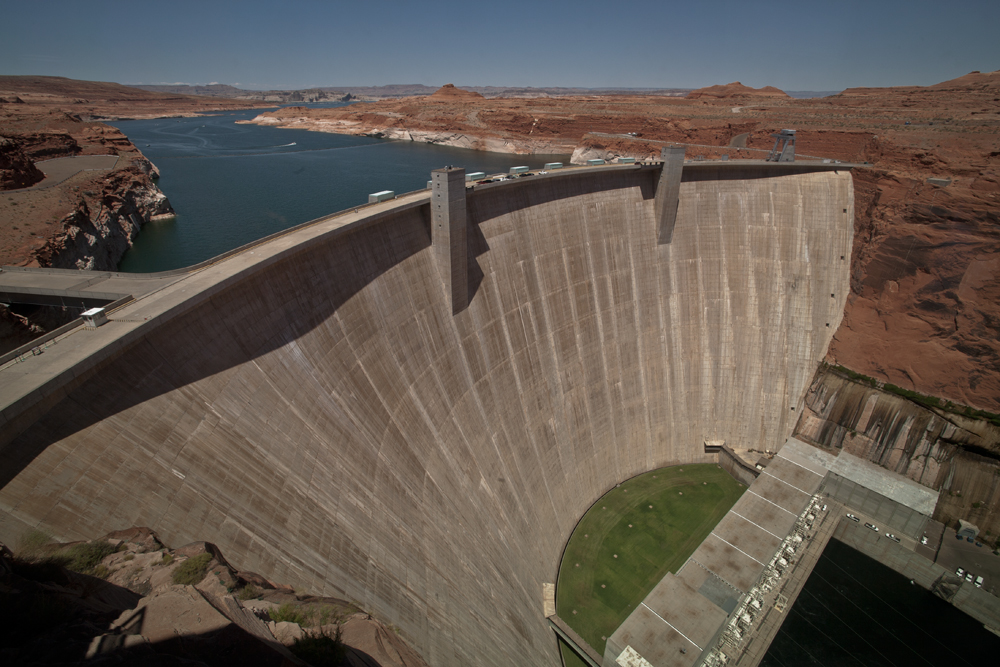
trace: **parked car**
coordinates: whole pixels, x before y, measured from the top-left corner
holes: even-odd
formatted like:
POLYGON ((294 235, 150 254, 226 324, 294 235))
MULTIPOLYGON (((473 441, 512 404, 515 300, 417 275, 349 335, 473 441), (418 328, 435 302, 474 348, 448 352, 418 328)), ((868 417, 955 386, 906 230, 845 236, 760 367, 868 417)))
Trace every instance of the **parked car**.
POLYGON ((956 571, 956 575, 960 577, 964 577, 965 572, 964 568, 960 567, 958 567, 956 571))
POLYGON ((973 582, 974 577, 973 573, 969 572, 968 572, 965 577, 965 581, 969 582, 973 582))
POLYGON ((928 539, 926 536, 922 536, 920 540, 920 543, 923 545, 927 545, 928 543, 928 539))

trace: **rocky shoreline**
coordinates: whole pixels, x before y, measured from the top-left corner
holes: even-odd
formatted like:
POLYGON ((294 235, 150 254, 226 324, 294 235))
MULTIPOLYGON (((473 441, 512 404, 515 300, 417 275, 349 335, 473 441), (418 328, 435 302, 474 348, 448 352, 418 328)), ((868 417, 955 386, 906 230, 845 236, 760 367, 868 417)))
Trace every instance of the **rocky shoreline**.
POLYGON ((4 241, 0 247, 0 263, 13 265, 100 270, 115 270, 143 226, 155 217, 174 213, 169 201, 156 185, 158 170, 121 131, 100 123, 86 122, 67 114, 22 115, 14 122, 9 121, 0 127, 5 134, 0 139, 0 180, 4 195, 0 200, 0 218, 3 222, 4 241), (49 186, 44 183, 45 160, 98 155, 118 156, 117 163, 110 169, 81 171, 49 186))
POLYGON ((410 141, 484 151, 511 154, 571 154, 576 147, 576 141, 550 139, 536 140, 461 132, 412 129, 387 125, 368 125, 349 120, 332 120, 311 117, 309 108, 301 107, 291 107, 280 111, 261 114, 250 120, 235 122, 239 124, 250 124, 358 136, 362 136, 402 141, 410 141))
POLYGON ((59 221, 58 229, 33 256, 40 267, 114 271, 144 225, 154 219, 173 216, 173 210, 167 198, 153 182, 155 168, 141 153, 128 159, 128 166, 112 171, 103 180, 101 192, 79 198, 73 210, 59 221))

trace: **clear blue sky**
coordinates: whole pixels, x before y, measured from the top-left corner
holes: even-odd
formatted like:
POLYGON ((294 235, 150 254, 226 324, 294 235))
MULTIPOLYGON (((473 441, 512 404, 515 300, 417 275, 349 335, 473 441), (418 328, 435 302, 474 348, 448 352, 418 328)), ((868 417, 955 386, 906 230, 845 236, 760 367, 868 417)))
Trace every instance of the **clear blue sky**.
POLYGON ((753 87, 772 85, 788 90, 837 90, 853 86, 928 85, 970 72, 1000 70, 1000 0, 961 1, 713 1, 471 0, 464 2, 268 0, 151 2, 114 0, 64 1, 0 0, 0 74, 36 74, 125 83, 225 83, 255 90, 402 83, 517 86, 666 87, 693 88, 738 80, 753 87))

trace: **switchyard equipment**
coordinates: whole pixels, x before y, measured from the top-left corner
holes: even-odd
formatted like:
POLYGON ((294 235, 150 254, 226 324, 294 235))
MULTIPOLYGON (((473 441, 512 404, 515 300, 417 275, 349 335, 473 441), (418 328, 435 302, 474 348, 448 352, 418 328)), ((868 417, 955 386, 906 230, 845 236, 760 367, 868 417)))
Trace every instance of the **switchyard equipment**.
POLYGON ((767 158, 767 161, 776 162, 794 162, 795 158, 795 141, 796 131, 792 129, 783 129, 779 133, 770 135, 776 139, 774 146, 767 158))

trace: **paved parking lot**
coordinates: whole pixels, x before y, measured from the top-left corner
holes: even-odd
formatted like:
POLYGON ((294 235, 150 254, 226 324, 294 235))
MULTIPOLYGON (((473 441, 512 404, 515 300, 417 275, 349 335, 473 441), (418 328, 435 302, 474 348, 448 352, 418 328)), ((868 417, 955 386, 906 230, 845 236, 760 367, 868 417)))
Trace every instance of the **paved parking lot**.
POLYGON ((56 158, 34 163, 45 175, 45 179, 29 189, 42 189, 54 186, 81 171, 98 170, 109 170, 115 167, 118 160, 118 155, 90 155, 86 156, 76 156, 56 158))
POLYGON ((984 576, 983 588, 989 591, 995 595, 1000 594, 1000 556, 993 554, 991 548, 984 543, 980 548, 965 540, 957 540, 955 529, 945 528, 941 539, 941 543, 936 562, 947 569, 953 572, 960 566, 975 576, 984 576))

